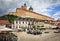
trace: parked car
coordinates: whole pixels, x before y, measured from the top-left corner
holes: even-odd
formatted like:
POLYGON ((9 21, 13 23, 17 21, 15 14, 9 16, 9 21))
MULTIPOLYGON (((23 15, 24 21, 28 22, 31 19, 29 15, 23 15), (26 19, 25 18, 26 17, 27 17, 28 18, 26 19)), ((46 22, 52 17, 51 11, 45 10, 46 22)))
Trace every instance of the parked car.
POLYGON ((0 33, 0 41, 17 41, 17 36, 15 34, 11 33, 0 33))
POLYGON ((40 30, 46 30, 46 28, 40 28, 40 30))
POLYGON ((30 34, 39 35, 37 34, 41 34, 43 33, 37 30, 28 30, 27 33, 30 34))
POLYGON ((52 29, 57 29, 55 30, 60 29, 60 27, 56 26, 54 27, 53 25, 52 29))
POLYGON ((53 32, 55 33, 60 33, 60 29, 59 29, 55 31, 53 32))
POLYGON ((47 31, 45 32, 43 33, 50 33, 47 31))

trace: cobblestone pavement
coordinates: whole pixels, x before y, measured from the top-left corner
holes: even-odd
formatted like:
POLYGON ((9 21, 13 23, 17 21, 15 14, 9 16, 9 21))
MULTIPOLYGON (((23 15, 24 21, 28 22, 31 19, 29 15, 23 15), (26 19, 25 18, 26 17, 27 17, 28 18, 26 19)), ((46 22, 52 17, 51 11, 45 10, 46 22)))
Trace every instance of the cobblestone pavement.
POLYGON ((48 33, 43 33, 45 32, 44 30, 42 34, 38 35, 34 35, 28 34, 25 32, 14 32, 18 37, 18 41, 60 41, 60 33, 52 33, 55 31, 51 30, 45 30, 50 32, 48 33))

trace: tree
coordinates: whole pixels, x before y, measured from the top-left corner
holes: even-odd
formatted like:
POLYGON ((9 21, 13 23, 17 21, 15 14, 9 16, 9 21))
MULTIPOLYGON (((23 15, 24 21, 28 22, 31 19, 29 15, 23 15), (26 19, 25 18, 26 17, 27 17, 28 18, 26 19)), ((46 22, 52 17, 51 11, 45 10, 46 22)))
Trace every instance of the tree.
POLYGON ((11 23, 18 17, 14 15, 8 15, 10 14, 2 16, 1 15, 0 20, 7 20, 11 23))

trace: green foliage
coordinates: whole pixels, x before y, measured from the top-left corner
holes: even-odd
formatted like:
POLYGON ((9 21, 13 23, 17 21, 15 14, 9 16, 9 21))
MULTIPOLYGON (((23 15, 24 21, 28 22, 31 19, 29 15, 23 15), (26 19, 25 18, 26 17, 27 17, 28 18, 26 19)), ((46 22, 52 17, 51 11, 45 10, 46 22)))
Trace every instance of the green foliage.
POLYGON ((33 25, 33 28, 35 28, 35 25, 33 25))
POLYGON ((8 20, 11 24, 17 17, 18 16, 10 15, 3 15, 5 16, 1 16, 0 19, 1 20, 8 20))
POLYGON ((40 27, 38 24, 37 27, 40 27))

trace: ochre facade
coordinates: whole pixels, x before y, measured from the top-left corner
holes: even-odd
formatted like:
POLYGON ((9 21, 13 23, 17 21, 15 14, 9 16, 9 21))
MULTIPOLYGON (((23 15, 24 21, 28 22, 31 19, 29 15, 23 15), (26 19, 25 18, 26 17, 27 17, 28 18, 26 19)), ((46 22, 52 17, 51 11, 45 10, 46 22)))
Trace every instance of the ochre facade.
POLYGON ((16 12, 11 12, 9 13, 20 17, 25 17, 34 18, 40 20, 53 20, 55 19, 48 16, 43 15, 35 12, 33 12, 33 8, 32 7, 28 9, 30 10, 27 10, 27 8, 26 4, 23 4, 25 5, 20 8, 16 8, 16 12))

